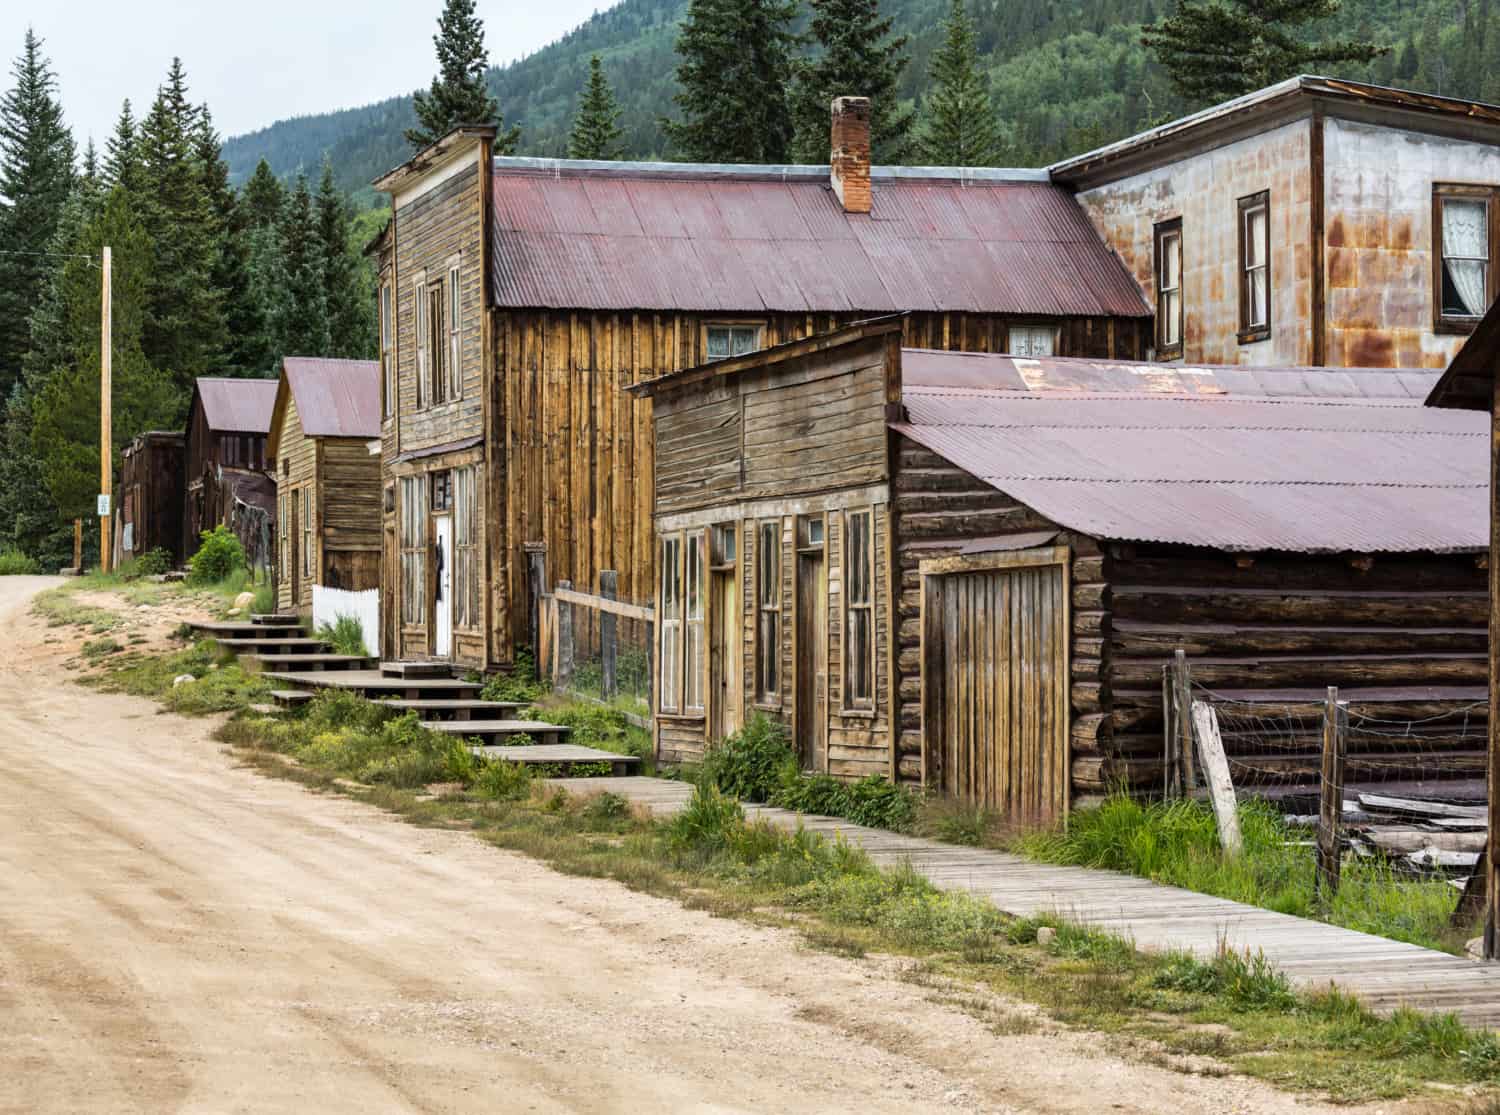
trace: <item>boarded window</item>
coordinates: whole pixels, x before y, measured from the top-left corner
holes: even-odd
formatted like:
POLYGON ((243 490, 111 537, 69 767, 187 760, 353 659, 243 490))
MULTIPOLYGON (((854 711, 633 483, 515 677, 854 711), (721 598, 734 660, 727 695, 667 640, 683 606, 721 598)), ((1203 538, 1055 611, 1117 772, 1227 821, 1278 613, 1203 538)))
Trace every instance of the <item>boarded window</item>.
POLYGON ((1266 339, 1270 334, 1271 275, 1269 257, 1269 193, 1264 191, 1238 200, 1240 279, 1239 293, 1240 315, 1239 342, 1248 343, 1266 339))
POLYGON ((393 332, 392 309, 392 294, 389 282, 382 282, 379 293, 379 307, 380 358, 384 398, 383 403, 383 413, 387 416, 394 414, 396 403, 396 385, 394 375, 394 357, 392 340, 393 332))
POLYGON ((1179 218, 1155 226, 1156 338, 1157 356, 1165 360, 1182 356, 1183 330, 1182 253, 1182 224, 1179 218))
POLYGON ((663 537, 661 559, 661 650, 660 708, 664 711, 674 712, 678 710, 682 676, 681 660, 682 620, 682 603, 681 536, 663 537))
POLYGON ((301 530, 302 536, 302 572, 304 576, 311 577, 313 568, 313 526, 312 503, 313 490, 311 485, 302 488, 303 502, 301 530))
POLYGON ((434 283, 427 291, 427 322, 426 339, 428 351, 429 383, 429 398, 433 404, 445 403, 449 396, 449 384, 447 379, 445 355, 447 344, 444 326, 444 291, 442 283, 434 283))
POLYGON ((685 545, 684 707, 689 710, 702 711, 704 704, 703 686, 704 660, 704 556, 705 534, 700 531, 686 534, 685 545))
POLYGON ((400 503, 400 523, 402 618, 404 625, 425 625, 425 553, 428 515, 427 510, 427 484, 424 475, 401 478, 400 503))
POLYGON ((454 622, 457 627, 476 630, 481 624, 480 595, 480 580, 478 572, 478 502, 476 492, 477 469, 472 466, 453 470, 451 474, 453 492, 455 549, 454 622))
POLYGON ((872 513, 868 510, 847 513, 844 541, 845 583, 845 707, 860 709, 873 708, 874 678, 872 513))
POLYGON ((761 325, 710 324, 705 327, 705 354, 707 360, 717 360, 747 354, 761 348, 761 325))
POLYGON ((461 328, 462 322, 460 271, 457 262, 450 264, 448 275, 448 309, 447 318, 448 334, 447 339, 448 397, 455 399, 462 396, 461 328))
POLYGON ((756 556, 757 605, 758 614, 756 647, 757 693, 764 702, 774 700, 779 692, 780 615, 781 611, 781 525, 778 520, 760 523, 756 556))
POLYGON ((1057 329, 1054 326, 1029 326, 1010 326, 1007 331, 1007 354, 1024 357, 1043 357, 1055 355, 1057 329))
POLYGON ((1434 241, 1438 260, 1434 286, 1437 328, 1468 332, 1487 309, 1493 297, 1492 257, 1495 238, 1492 226, 1495 219, 1495 191, 1488 187, 1441 185, 1434 187, 1434 241))

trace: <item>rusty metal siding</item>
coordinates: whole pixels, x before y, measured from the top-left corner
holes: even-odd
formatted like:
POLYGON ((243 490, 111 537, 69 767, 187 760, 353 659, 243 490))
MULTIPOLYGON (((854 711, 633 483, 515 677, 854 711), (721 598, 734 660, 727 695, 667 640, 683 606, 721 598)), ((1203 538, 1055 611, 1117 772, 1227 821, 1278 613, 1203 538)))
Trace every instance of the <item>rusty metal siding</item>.
POLYGON ((1305 365, 1312 363, 1312 220, 1309 178, 1311 124, 1304 118, 1246 139, 1189 156, 1166 166, 1081 192, 1077 199, 1106 242, 1120 255, 1148 300, 1154 305, 1154 224, 1176 217, 1182 217, 1182 275, 1184 306, 1184 356, 1187 361, 1218 364, 1305 365), (1270 191, 1271 338, 1266 341, 1239 344, 1237 200, 1263 190, 1270 191))
POLYGON ((311 437, 343 437, 374 438, 380 436, 380 396, 379 363, 375 361, 288 357, 283 364, 305 435, 311 437))

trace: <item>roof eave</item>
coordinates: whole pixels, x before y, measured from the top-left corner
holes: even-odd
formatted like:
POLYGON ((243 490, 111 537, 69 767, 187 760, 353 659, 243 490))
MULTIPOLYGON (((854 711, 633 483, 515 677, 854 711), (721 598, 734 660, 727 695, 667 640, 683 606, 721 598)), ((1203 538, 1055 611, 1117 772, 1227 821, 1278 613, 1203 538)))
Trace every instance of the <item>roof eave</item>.
POLYGON ((434 143, 416 153, 404 163, 374 180, 372 186, 378 191, 390 194, 398 192, 408 183, 449 160, 455 152, 475 141, 492 141, 497 134, 493 125, 459 125, 434 143))

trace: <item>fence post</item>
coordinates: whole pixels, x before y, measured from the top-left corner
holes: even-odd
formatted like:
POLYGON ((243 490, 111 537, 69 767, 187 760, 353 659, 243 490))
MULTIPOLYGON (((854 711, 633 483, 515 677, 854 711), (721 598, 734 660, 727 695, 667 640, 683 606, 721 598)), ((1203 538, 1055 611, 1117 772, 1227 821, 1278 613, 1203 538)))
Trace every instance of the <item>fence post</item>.
POLYGON ((528 610, 528 638, 534 663, 538 671, 542 670, 541 653, 541 623, 540 612, 542 596, 548 591, 546 567, 546 543, 526 543, 523 548, 527 558, 528 610))
MULTIPOLYGON (((555 685, 557 689, 566 689, 571 682, 574 670, 574 631, 573 627, 574 609, 571 603, 554 595, 554 599, 557 617, 557 630, 558 664, 555 685)), ((557 590, 570 590, 572 585, 571 581, 564 580, 557 583, 557 590)))
POLYGON ((1343 799, 1344 765, 1347 728, 1347 705, 1339 703, 1337 686, 1327 688, 1324 711, 1320 809, 1316 846, 1316 896, 1323 901, 1330 901, 1338 891, 1341 861, 1339 833, 1343 799))
POLYGON ((644 625, 645 629, 646 648, 645 661, 645 682, 647 706, 653 716, 656 710, 656 694, 654 686, 656 646, 654 635, 654 620, 647 620, 644 625))
POLYGON ((1173 683, 1173 666, 1163 664, 1162 670, 1163 750, 1163 792, 1165 800, 1173 798, 1178 788, 1178 765, 1175 752, 1177 739, 1177 721, 1176 692, 1173 683))
POLYGON ((82 570, 82 529, 83 519, 75 518, 74 522, 73 569, 81 574, 82 570))
POLYGON ((1184 649, 1178 648, 1175 653, 1173 667, 1173 683, 1175 699, 1177 737, 1176 748, 1181 770, 1182 793, 1189 794, 1196 788, 1197 782, 1194 757, 1193 730, 1191 715, 1191 683, 1189 667, 1184 649))
MULTIPOLYGON (((617 692, 616 656, 617 652, 617 617, 611 612, 601 612, 599 620, 600 628, 602 687, 602 698, 607 701, 612 700, 617 692)), ((600 595, 610 601, 617 600, 618 572, 613 570, 601 570, 599 575, 600 595)))

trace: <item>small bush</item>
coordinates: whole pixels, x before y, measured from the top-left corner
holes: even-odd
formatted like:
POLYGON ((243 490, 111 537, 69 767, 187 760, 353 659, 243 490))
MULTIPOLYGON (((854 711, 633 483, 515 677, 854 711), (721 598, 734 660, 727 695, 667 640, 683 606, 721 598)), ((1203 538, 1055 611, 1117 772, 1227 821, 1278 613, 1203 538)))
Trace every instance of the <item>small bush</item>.
POLYGON ((763 714, 757 713, 737 732, 710 747, 705 754, 701 774, 704 781, 731 797, 752 802, 767 802, 785 779, 796 774, 796 760, 784 726, 763 714))
POLYGON ((479 797, 494 800, 511 800, 525 798, 531 791, 531 774, 524 764, 501 761, 490 761, 482 764, 472 782, 470 788, 479 797))
POLYGON ((34 575, 40 573, 40 565, 36 560, 15 549, 0 551, 0 575, 34 575))
POLYGON ((1297 1005, 1297 999, 1286 976, 1272 966, 1263 953, 1230 949, 1222 941, 1213 961, 1204 962, 1187 955, 1174 955, 1154 977, 1153 984, 1160 988, 1225 997, 1241 1008, 1263 1010, 1288 1010, 1297 1005))
POLYGON ((97 640, 86 641, 81 648, 81 652, 84 658, 92 661, 117 653, 123 649, 122 645, 113 638, 108 637, 97 640))
POLYGON ((134 561, 134 574, 139 577, 159 576, 168 572, 171 567, 171 553, 165 549, 158 547, 138 556, 134 561))
POLYGON ((274 613, 277 608, 274 589, 271 583, 267 580, 258 585, 254 591, 254 597, 250 609, 252 614, 266 615, 274 613))
POLYGON ((514 652, 513 665, 508 673, 494 675, 485 685, 481 693, 483 699, 492 701, 530 703, 541 697, 546 688, 539 682, 534 661, 529 649, 517 647, 514 652))
POLYGON ((245 569, 246 559, 240 540, 221 523, 211 530, 202 532, 200 548, 190 560, 189 582, 196 585, 207 585, 223 581, 236 571, 245 569))
POLYGON ((669 846, 678 851, 719 852, 728 848, 735 830, 744 826, 744 813, 738 802, 722 793, 711 785, 700 785, 695 791, 687 807, 672 817, 665 827, 669 846))
POLYGON ((334 624, 323 624, 316 632, 317 637, 330 645, 335 653, 350 655, 363 655, 367 654, 361 621, 357 617, 341 614, 336 617, 334 624))

